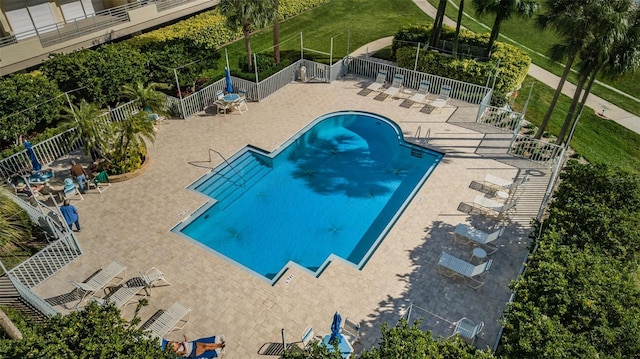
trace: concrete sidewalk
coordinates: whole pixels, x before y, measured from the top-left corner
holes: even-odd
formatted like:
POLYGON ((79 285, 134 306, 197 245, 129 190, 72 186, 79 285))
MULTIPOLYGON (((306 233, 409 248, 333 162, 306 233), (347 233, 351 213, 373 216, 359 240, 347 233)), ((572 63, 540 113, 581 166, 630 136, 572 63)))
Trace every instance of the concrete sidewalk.
MULTIPOLYGON (((590 94, 585 105, 597 113, 602 113, 607 118, 612 120, 630 130, 640 134, 640 117, 636 116, 597 96, 590 94)), ((559 85, 560 78, 554 74, 532 63, 529 69, 528 74, 537 80, 542 82, 555 89, 559 85)), ((385 37, 372 42, 352 52, 350 56, 366 56, 391 44, 393 37, 385 37)), ((435 19, 437 9, 430 4, 427 0, 413 0, 414 3, 424 12, 431 17, 435 19)), ((575 92, 576 86, 566 81, 561 92, 571 98, 575 92)), ((456 23, 445 16, 444 24, 455 27, 456 23)))

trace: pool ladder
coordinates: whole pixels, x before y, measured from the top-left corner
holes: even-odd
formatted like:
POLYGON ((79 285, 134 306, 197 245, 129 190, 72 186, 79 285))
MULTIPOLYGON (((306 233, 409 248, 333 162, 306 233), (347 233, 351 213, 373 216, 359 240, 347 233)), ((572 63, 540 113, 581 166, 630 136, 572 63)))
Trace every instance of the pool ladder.
POLYGON ((417 130, 414 137, 415 141, 420 145, 423 145, 428 143, 430 138, 430 128, 428 128, 423 138, 420 138, 421 134, 421 126, 418 126, 417 130))
POLYGON ((236 170, 234 166, 230 164, 224 156, 218 151, 210 148, 208 153, 209 157, 209 161, 210 163, 212 159, 211 156, 211 152, 213 152, 219 155, 222 159, 232 170, 242 181, 243 183, 239 186, 244 186, 246 183, 246 179, 237 171, 236 170))

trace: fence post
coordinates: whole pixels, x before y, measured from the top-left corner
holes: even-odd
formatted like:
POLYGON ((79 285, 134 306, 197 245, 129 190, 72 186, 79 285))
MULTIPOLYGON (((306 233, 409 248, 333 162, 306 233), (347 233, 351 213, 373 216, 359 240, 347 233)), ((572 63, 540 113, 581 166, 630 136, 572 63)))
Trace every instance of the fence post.
POLYGON ((415 58, 414 67, 413 71, 417 71, 417 66, 419 54, 420 48, 420 42, 418 42, 418 44, 415 58))
POLYGON ((262 100, 260 92, 260 87, 258 75, 258 71, 257 67, 258 67, 256 54, 255 53, 253 54, 254 58, 254 70, 255 74, 257 95, 258 101, 262 100))

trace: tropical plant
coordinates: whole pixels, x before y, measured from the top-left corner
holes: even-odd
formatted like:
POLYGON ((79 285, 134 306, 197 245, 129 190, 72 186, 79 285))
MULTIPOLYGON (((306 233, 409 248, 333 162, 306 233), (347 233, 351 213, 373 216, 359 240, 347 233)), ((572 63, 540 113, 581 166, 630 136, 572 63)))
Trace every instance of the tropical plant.
POLYGON ((487 52, 490 57, 493 50, 493 45, 497 39, 500 32, 500 27, 503 21, 508 19, 515 15, 518 16, 528 18, 532 16, 538 11, 539 5, 535 0, 473 0, 478 14, 482 14, 491 13, 496 15, 489 40, 487 44, 487 52))
POLYGON ((166 89, 170 87, 165 84, 150 83, 145 86, 140 81, 134 85, 124 85, 121 90, 121 93, 124 98, 135 101, 144 111, 155 113, 163 116, 167 115, 166 106, 166 95, 156 90, 157 89, 166 89))
POLYGON ((111 122, 112 130, 115 134, 115 141, 107 153, 107 157, 111 160, 109 170, 117 174, 129 172, 133 171, 140 167, 144 160, 146 155, 146 140, 154 144, 155 138, 155 132, 154 123, 148 118, 148 114, 144 111, 140 111, 127 117, 123 121, 111 122))
POLYGON ((219 5, 223 14, 227 16, 229 25, 233 28, 240 27, 244 37, 248 68, 249 70, 253 70, 252 56, 250 40, 251 31, 255 28, 262 28, 272 21, 274 16, 273 5, 273 0, 222 0, 219 5))
POLYGON ((72 141, 82 141, 84 144, 83 149, 88 156, 94 151, 100 152, 107 148, 111 139, 111 132, 105 118, 101 118, 104 113, 95 103, 89 103, 83 99, 78 105, 74 105, 69 109, 65 109, 67 113, 67 118, 66 122, 67 126, 77 128, 73 134, 72 141))

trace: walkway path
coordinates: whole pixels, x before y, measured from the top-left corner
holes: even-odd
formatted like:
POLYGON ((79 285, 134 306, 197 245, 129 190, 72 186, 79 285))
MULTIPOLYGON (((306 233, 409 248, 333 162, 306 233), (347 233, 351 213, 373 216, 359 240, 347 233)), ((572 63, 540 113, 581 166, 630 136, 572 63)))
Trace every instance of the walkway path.
MULTIPOLYGON (((591 94, 588 98, 586 106, 597 112, 604 112, 605 116, 630 130, 640 134, 640 117, 634 115, 601 98, 591 94)), ((559 85, 560 78, 554 74, 532 63, 527 74, 555 89, 559 85)), ((393 37, 385 37, 372 42, 352 52, 351 56, 362 56, 376 51, 390 45, 393 37)), ((430 17, 435 18, 437 9, 426 0, 413 0, 414 3, 430 17)), ((569 82, 565 82, 562 92, 567 96, 572 97, 577 86, 569 82)), ((445 16, 444 23, 455 28, 456 22, 446 17, 445 16)))

